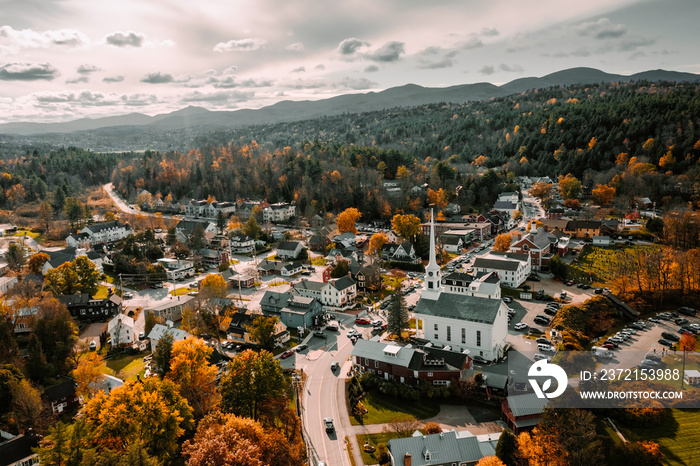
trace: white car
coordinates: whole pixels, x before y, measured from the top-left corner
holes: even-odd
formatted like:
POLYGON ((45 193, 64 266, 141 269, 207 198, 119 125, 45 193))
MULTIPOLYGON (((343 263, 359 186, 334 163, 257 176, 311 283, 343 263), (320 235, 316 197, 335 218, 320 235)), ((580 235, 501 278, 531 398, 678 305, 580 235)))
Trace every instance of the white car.
POLYGON ((346 333, 347 337, 351 337, 355 335, 357 335, 360 333, 355 329, 351 329, 346 333))
POLYGON ((522 330, 528 327, 529 326, 525 323, 522 322, 515 324, 514 329, 517 330, 522 330))

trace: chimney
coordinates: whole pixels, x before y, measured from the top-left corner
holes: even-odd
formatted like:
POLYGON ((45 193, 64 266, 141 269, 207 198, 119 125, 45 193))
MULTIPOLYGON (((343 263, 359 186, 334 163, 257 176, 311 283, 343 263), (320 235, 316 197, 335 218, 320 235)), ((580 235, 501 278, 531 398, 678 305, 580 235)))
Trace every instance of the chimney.
POLYGON ((351 278, 352 278, 352 273, 350 270, 348 273, 348 277, 351 278))
POLYGON ((404 466, 411 466, 412 458, 411 460, 411 455, 410 453, 406 453, 404 456, 404 466))

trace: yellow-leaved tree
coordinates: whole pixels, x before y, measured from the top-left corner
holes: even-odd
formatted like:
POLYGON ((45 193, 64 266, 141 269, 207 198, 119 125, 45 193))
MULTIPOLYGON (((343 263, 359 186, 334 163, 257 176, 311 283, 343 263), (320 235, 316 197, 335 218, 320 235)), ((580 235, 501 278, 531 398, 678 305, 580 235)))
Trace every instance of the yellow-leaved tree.
POLYGON ((203 340, 196 338, 190 338, 174 342, 171 353, 170 370, 165 376, 178 385, 180 393, 187 401, 192 408, 195 417, 200 418, 216 409, 220 401, 220 396, 216 388, 217 368, 209 363, 209 358, 214 349, 205 344, 203 340))
POLYGON ((91 352, 80 359, 76 368, 73 372, 73 376, 77 384, 76 393, 86 401, 94 397, 101 389, 97 386, 104 376, 104 369, 106 365, 101 355, 96 352, 91 352))
POLYGON ((205 299, 216 297, 222 298, 227 296, 227 283, 219 274, 210 274, 202 280, 200 287, 200 296, 205 299))
POLYGON ((410 238, 420 233, 420 228, 421 222, 419 218, 411 214, 398 214, 393 217, 391 222, 392 228, 396 234, 405 239, 410 238))
POLYGON ((498 235, 495 239, 493 249, 495 251, 505 252, 509 250, 512 240, 512 235, 504 233, 498 235))
POLYGON ((381 253, 382 248, 388 241, 386 234, 382 232, 379 232, 372 235, 369 242, 368 253, 373 254, 377 252, 381 253))

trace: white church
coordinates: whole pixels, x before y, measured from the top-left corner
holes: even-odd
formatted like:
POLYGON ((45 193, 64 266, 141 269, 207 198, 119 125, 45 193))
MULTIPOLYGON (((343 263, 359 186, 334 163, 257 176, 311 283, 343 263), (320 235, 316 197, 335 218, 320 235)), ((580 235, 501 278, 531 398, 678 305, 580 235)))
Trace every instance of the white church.
MULTIPOLYGON (((435 226, 431 218, 430 235, 430 255, 421 296, 414 311, 416 322, 416 328, 420 328, 418 321, 422 321, 422 335, 419 329, 416 337, 428 340, 433 346, 457 352, 468 352, 472 358, 477 355, 487 360, 495 360, 503 358, 507 342, 508 308, 500 298, 500 293, 467 293, 468 287, 445 286, 440 266, 436 263, 435 252, 435 226)), ((487 279, 492 282, 493 277, 487 279)))

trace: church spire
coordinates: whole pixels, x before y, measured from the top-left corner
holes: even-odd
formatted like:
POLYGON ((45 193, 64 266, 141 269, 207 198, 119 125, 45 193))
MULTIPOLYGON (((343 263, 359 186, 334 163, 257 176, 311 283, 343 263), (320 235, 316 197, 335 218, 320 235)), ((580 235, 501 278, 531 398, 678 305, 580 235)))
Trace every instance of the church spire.
POLYGON ((441 278, 441 270, 439 265, 437 264, 435 251, 436 247, 435 236, 434 213, 431 208, 430 237, 430 241, 429 264, 427 265, 424 283, 424 289, 422 294, 422 298, 437 300, 442 289, 441 278))

